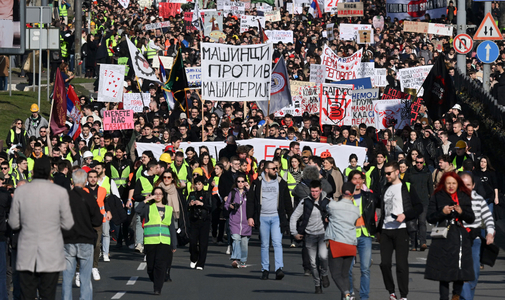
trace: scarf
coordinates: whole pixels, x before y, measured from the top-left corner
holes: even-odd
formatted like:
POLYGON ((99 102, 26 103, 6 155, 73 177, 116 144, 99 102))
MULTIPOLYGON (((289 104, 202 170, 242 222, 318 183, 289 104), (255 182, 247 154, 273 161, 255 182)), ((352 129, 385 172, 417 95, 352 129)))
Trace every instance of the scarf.
POLYGON ((167 205, 172 207, 173 209, 173 214, 175 220, 179 219, 180 211, 179 199, 179 195, 177 190, 175 184, 170 184, 172 185, 166 186, 163 182, 158 186, 160 187, 166 192, 167 196, 167 205))

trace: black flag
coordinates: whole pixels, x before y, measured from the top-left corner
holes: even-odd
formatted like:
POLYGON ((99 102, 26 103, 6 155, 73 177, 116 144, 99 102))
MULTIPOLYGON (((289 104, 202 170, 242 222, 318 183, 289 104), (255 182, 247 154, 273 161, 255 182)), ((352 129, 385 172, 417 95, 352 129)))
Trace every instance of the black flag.
POLYGON ((439 55, 426 79, 425 80, 422 87, 424 90, 423 100, 428 110, 429 117, 433 120, 441 119, 442 115, 448 112, 448 110, 452 108, 456 101, 456 93, 453 81, 444 62, 444 55, 439 55))

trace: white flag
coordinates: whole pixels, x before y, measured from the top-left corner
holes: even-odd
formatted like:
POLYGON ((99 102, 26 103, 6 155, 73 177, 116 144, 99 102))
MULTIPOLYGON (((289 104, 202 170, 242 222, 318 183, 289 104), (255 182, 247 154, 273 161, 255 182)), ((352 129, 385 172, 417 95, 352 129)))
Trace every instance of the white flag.
POLYGON ((138 78, 142 78, 156 82, 160 82, 156 76, 154 70, 140 52, 140 50, 131 42, 128 37, 127 40, 128 46, 133 67, 135 74, 138 78))
POLYGON ((203 23, 201 18, 201 14, 199 10, 199 8, 198 1, 195 1, 195 5, 193 13, 192 21, 192 25, 199 31, 202 31, 203 29, 203 23))

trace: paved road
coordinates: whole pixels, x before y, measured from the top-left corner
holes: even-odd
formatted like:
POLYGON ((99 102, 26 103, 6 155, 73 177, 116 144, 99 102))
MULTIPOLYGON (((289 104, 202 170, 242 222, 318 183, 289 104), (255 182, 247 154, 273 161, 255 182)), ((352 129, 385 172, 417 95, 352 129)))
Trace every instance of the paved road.
MULTIPOLYGON (((274 281, 275 274, 270 273, 271 280, 265 281, 260 280, 260 252, 258 239, 256 234, 250 241, 248 267, 244 269, 231 269, 229 255, 225 254, 226 246, 210 245, 205 270, 199 271, 189 268, 189 253, 187 247, 181 248, 175 252, 172 273, 173 282, 164 284, 162 296, 180 299, 230 299, 237 297, 244 299, 286 299, 293 300, 313 297, 339 299, 340 293, 333 281, 328 289, 324 289, 324 296, 313 295, 314 289, 312 278, 303 276, 300 248, 289 248, 289 240, 284 238, 284 270, 286 275, 282 281, 274 281)), ((148 279, 142 255, 123 248, 117 251, 111 244, 111 263, 100 262, 101 281, 93 281, 94 291, 94 299, 111 299, 132 300, 155 297, 152 293, 152 284, 148 279)), ((409 300, 438 299, 438 283, 423 279, 427 252, 409 252, 410 270, 410 289, 409 300)), ((502 252, 494 268, 487 267, 482 271, 475 300, 505 299, 505 256, 502 252)), ((380 260, 378 244, 373 243, 373 264, 371 268, 371 288, 370 299, 388 299, 389 294, 385 291, 379 266, 380 260)), ((354 278, 359 278, 359 263, 353 269, 354 278)), ((79 289, 74 287, 74 299, 78 299, 79 289)), ((58 286, 58 298, 60 294, 60 286, 58 286)), ((270 257, 273 262, 273 249, 270 257)), ((357 282, 354 286, 359 288, 357 282)))

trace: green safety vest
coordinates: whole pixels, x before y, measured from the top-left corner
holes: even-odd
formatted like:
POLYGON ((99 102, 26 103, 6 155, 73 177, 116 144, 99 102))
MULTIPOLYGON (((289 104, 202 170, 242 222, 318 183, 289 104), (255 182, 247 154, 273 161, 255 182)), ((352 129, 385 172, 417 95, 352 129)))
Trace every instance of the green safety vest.
POLYGON ((67 7, 64 3, 64 5, 60 5, 59 8, 59 13, 61 17, 67 17, 68 15, 67 7))
POLYGON ((156 54, 157 54, 157 50, 151 48, 149 44, 147 46, 146 56, 148 60, 153 59, 156 54))
POLYGON ((33 158, 29 157, 27 160, 28 166, 28 181, 31 181, 33 176, 33 169, 35 160, 33 158))
POLYGON ((19 172, 17 168, 11 172, 11 179, 13 182, 14 188, 18 187, 17 186, 17 183, 21 180, 25 179, 21 172, 19 172))
MULTIPOLYGON (((365 225, 361 227, 356 227, 356 237, 358 237, 358 238, 363 235, 364 236, 369 237, 370 235, 365 225)), ((363 213, 362 207, 363 207, 361 199, 361 197, 359 201, 361 202, 359 206, 360 213, 360 217, 362 217, 363 213)), ((356 207, 356 201, 353 201, 353 203, 356 207)))
POLYGON ((66 57, 70 56, 69 55, 67 47, 67 42, 65 41, 64 40, 60 34, 60 49, 62 57, 66 58, 66 57))
POLYGON ((106 191, 106 197, 110 195, 111 191, 111 187, 110 178, 107 176, 105 176, 100 186, 104 188, 106 191))
MULTIPOLYGON (((153 184, 151 184, 149 180, 144 176, 142 176, 137 180, 140 180, 142 187, 141 195, 144 196, 150 195, 154 189, 153 184)), ((156 175, 153 182, 155 182, 158 180, 158 176, 156 175)))
POLYGON ((176 173, 179 180, 179 181, 187 184, 187 175, 188 177, 187 171, 187 167, 183 164, 178 172, 175 166, 175 163, 172 163, 171 165, 171 169, 176 173))
POLYGON ((375 168, 375 166, 371 166, 369 170, 365 173, 366 179, 365 183, 368 188, 370 189, 371 187, 371 180, 372 182, 371 174, 375 168))
POLYGON ((130 170, 130 166, 128 166, 123 170, 121 174, 119 174, 119 172, 114 165, 111 164, 110 168, 112 180, 114 180, 114 181, 118 187, 122 187, 126 186, 127 182, 127 181, 129 178, 130 170))
POLYGON ((106 152, 107 152, 106 148, 97 148, 99 149, 95 149, 92 151, 93 157, 94 160, 103 161, 103 158, 106 152))
POLYGON ((73 160, 70 152, 68 153, 67 154, 65 158, 65 160, 67 160, 71 162, 72 164, 73 162, 73 160))
MULTIPOLYGON (((348 167, 344 170, 344 174, 346 178, 348 177, 350 173, 353 169, 349 167, 348 167)), ((362 171, 362 170, 360 166, 357 166, 356 170, 360 171, 361 173, 362 171)))
MULTIPOLYGON (((456 161, 457 157, 458 156, 455 156, 452 163, 455 168, 457 165, 456 161)), ((462 172, 463 170, 463 166, 462 166, 455 171, 459 172, 462 172)), ((463 160, 463 162, 467 159, 469 159, 466 156, 466 154, 463 160)))
POLYGON ((47 150, 49 150, 48 146, 46 146, 43 148, 43 152, 45 155, 49 155, 49 151, 47 150))
POLYGON ((165 204, 165 213, 162 221, 155 203, 149 206, 149 221, 144 224, 144 244, 164 244, 171 245, 170 228, 172 217, 173 208, 165 204))
POLYGON ((288 170, 288 160, 282 156, 281 159, 281 166, 282 170, 288 170))
MULTIPOLYGON (((12 130, 11 128, 10 133, 10 143, 13 144, 14 142, 15 136, 16 134, 13 128, 12 130)), ((23 136, 26 137, 27 134, 25 130, 23 136)), ((22 141, 17 141, 20 142, 22 141)))

